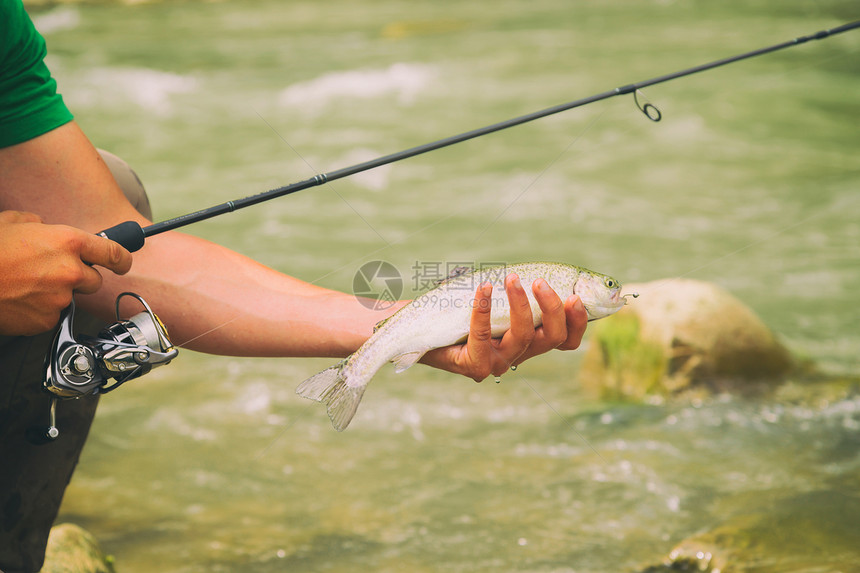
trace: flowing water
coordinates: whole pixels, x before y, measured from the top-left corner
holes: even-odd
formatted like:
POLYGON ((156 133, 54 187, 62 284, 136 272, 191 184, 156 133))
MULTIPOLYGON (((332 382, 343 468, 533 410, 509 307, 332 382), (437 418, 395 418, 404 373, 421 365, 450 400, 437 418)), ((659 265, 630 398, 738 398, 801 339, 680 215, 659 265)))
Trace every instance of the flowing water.
MULTIPOLYGON (((582 392, 577 381, 580 352, 548 354, 483 385, 421 366, 397 376, 388 368, 375 378, 350 429, 334 433, 322 408, 293 394, 297 383, 331 363, 320 359, 239 359, 183 352, 175 362, 105 398, 60 517, 87 526, 116 558, 119 572, 262 571, 631 571, 660 561, 682 539, 754 516, 762 532, 746 544, 756 571, 859 571, 860 397, 848 384, 791 384, 774 396, 640 404, 600 402, 582 392)), ((649 122, 625 95, 196 225, 187 229, 307 281, 349 292, 361 264, 384 259, 400 270, 407 295, 449 264, 556 259, 610 273, 625 282, 681 276, 716 282, 750 305, 796 354, 813 359, 830 376, 849 380, 860 368, 860 313, 853 298, 860 289, 860 130, 860 31, 645 89, 645 96, 664 113, 661 123, 649 122)), ((602 2, 300 1, 254 1, 76 4, 33 8, 63 94, 93 142, 129 160, 146 183, 158 221, 486 124, 840 24, 858 17, 855 1, 602 2)))

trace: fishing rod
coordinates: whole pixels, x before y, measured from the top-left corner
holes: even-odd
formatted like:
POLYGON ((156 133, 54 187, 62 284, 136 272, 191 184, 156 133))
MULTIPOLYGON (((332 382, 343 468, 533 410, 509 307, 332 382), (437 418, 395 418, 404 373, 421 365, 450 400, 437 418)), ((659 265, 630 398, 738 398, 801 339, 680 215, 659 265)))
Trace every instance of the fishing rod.
MULTIPOLYGON (((95 337, 75 336, 73 327, 74 301, 64 310, 46 362, 44 388, 52 394, 49 425, 39 430, 42 439, 53 440, 59 436, 56 420, 56 407, 58 398, 76 398, 109 392, 128 381, 143 375, 155 367, 169 363, 179 353, 170 341, 165 327, 142 297, 133 293, 122 293, 116 300, 116 322, 106 327, 95 337), (144 310, 128 319, 120 318, 119 303, 123 297, 136 298, 144 310)), ((116 241, 132 252, 143 248, 146 238, 237 210, 432 151, 616 96, 633 94, 636 105, 651 121, 661 121, 662 113, 651 103, 641 104, 638 99, 639 91, 643 88, 815 40, 820 40, 860 27, 860 20, 778 44, 623 86, 587 97, 562 104, 326 173, 265 192, 221 204, 144 227, 133 221, 128 221, 102 231, 99 235, 116 241)))
POLYGON ((101 232, 101 236, 114 240, 133 252, 143 247, 146 238, 204 220, 346 177, 365 171, 526 123, 565 111, 621 95, 633 94, 637 106, 651 121, 660 121, 662 113, 650 103, 640 104, 637 95, 640 89, 758 56, 806 43, 813 40, 820 40, 855 29, 860 28, 860 20, 812 34, 795 38, 785 42, 659 76, 643 81, 622 86, 587 97, 558 105, 387 155, 326 173, 317 174, 311 178, 247 197, 227 202, 144 227, 133 221, 126 222, 101 232))

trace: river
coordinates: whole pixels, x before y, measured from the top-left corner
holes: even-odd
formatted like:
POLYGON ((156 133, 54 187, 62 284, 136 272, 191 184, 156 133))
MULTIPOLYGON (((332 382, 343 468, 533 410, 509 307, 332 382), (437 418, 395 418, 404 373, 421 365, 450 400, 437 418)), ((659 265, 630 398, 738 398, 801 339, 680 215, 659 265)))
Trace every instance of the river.
MULTIPOLYGON (((775 539, 786 539, 825 520, 794 518, 823 500, 856 508, 860 483, 860 395, 848 385, 819 391, 796 379, 775 395, 753 398, 720 396, 698 401, 604 402, 584 394, 577 380, 581 351, 546 355, 484 385, 421 366, 399 375, 387 368, 373 381, 349 430, 334 432, 322 408, 293 394, 298 383, 331 363, 321 359, 245 359, 207 356, 185 350, 175 362, 105 397, 59 518, 85 525, 115 557, 120 573, 214 571, 494 571, 573 572, 632 571, 661 561, 679 541, 746 515, 772 516, 775 539)), ((828 380, 851 379, 860 369, 860 311, 851 297, 860 291, 860 130, 860 32, 853 32, 646 89, 642 95, 663 113, 659 124, 646 119, 629 96, 607 100, 198 224, 186 229, 309 282, 349 292, 361 265, 384 260, 399 270, 406 297, 437 271, 455 264, 558 259, 638 282, 680 276, 715 282, 751 306, 795 354, 815 361, 828 380)), ((90 3, 31 8, 49 46, 49 62, 66 100, 92 141, 131 162, 148 189, 158 221, 487 124, 841 24, 858 16, 853 1, 785 2, 777 0, 567 2, 560 0, 465 2, 239 0, 214 2, 90 3)), ((860 549, 845 549, 840 538, 825 536, 815 545, 785 542, 782 552, 764 555, 755 572, 860 570, 860 549)), ((860 531, 860 513, 835 512, 825 517, 835 531, 860 531)))

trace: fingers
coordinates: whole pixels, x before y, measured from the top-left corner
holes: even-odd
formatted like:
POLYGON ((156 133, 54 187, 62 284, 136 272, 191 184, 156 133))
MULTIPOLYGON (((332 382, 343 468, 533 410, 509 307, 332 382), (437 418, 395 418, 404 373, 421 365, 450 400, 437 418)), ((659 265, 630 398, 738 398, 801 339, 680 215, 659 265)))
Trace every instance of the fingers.
MULTIPOLYGON (((511 335, 511 345, 507 350, 512 361, 524 351, 533 342, 535 335, 534 319, 528 297, 520 281, 519 277, 515 274, 509 274, 505 280, 505 291, 507 295, 510 309, 511 327, 507 334, 511 335)), ((503 337, 502 342, 506 342, 503 337)))
POLYGON ((582 301, 577 295, 573 295, 565 302, 564 309, 568 327, 567 333, 567 337, 563 343, 556 348, 563 350, 576 350, 580 345, 588 323, 588 314, 582 301))
POLYGON ((93 268, 85 264, 81 263, 78 269, 79 273, 75 275, 73 279, 69 281, 71 285, 71 291, 84 294, 92 294, 98 291, 101 287, 103 279, 101 275, 93 268))
POLYGON ((536 329, 533 341, 525 352, 521 354, 513 364, 515 366, 528 359, 553 349, 570 350, 578 348, 581 343, 587 323, 587 315, 584 307, 578 296, 572 295, 563 303, 558 296, 544 279, 538 279, 533 283, 532 288, 537 303, 541 310, 542 318, 542 325, 536 329))
POLYGON ((467 347, 473 366, 472 378, 479 382, 491 374, 499 376, 507 371, 530 346, 535 337, 534 321, 528 297, 517 274, 509 274, 505 280, 505 291, 508 298, 508 307, 510 311, 510 328, 499 341, 492 339, 490 316, 492 289, 489 283, 481 287, 476 295, 467 347))
POLYGON ((505 372, 513 365, 517 364, 533 343, 536 335, 533 315, 528 297, 517 275, 512 273, 505 278, 505 289, 508 299, 510 314, 510 328, 499 341, 496 349, 498 359, 493 369, 493 374, 498 376, 505 372))
POLYGON ((558 296, 544 279, 536 279, 532 285, 532 290, 541 312, 543 325, 535 330, 530 344, 513 364, 516 365, 528 359, 558 347, 565 342, 568 334, 564 305, 558 296))
POLYGON ((80 275, 72 287, 74 291, 84 294, 92 294, 100 290, 103 280, 101 275, 92 265, 97 265, 110 270, 119 275, 125 274, 130 270, 132 263, 132 256, 127 250, 117 243, 109 239, 74 229, 75 235, 73 242, 77 250, 77 255, 80 262, 79 267, 80 275))
POLYGON ((427 354, 423 361, 430 364, 440 364, 443 368, 462 374, 479 382, 491 375, 499 376, 508 370, 511 365, 529 345, 535 334, 533 319, 527 296, 517 276, 513 274, 505 278, 505 290, 508 297, 511 316, 511 328, 500 340, 492 338, 491 312, 492 308, 493 285, 488 282, 479 286, 474 297, 470 317, 469 334, 465 344, 448 347, 427 354))
POLYGON ((30 334, 46 330, 58 321, 60 311, 69 305, 74 293, 93 294, 102 286, 102 275, 91 265, 98 265, 119 274, 127 273, 131 266, 131 254, 117 243, 70 226, 42 224, 39 217, 30 213, 11 211, 0 212, 0 243, 4 248, 0 253, 0 268, 4 269, 0 277, 0 332, 12 334, 30 334))
POLYGON ((471 371, 466 374, 478 382, 490 375, 492 356, 491 308, 493 287, 491 283, 487 282, 479 286, 474 297, 470 320, 469 333, 465 349, 471 371))
POLYGON ((80 258, 84 261, 91 264, 101 266, 110 270, 117 274, 121 275, 126 273, 130 270, 132 262, 132 255, 124 248, 116 242, 94 235, 84 233, 81 237, 80 254, 80 258))
POLYGON ((564 309, 564 305, 559 297, 544 279, 538 279, 532 284, 532 289, 542 313, 542 327, 540 331, 540 344, 547 350, 557 347, 566 340, 568 331, 564 309))
POLYGON ((491 375, 500 376, 510 368, 532 357, 554 349, 571 350, 579 347, 587 325, 587 313, 579 296, 573 295, 563 302, 544 279, 538 279, 532 285, 532 291, 542 315, 542 325, 536 329, 528 296, 515 273, 505 278, 505 287, 510 315, 510 329, 499 339, 492 338, 491 316, 493 288, 490 283, 481 284, 476 291, 470 317, 469 334, 465 344, 450 346, 432 351, 425 355, 423 362, 469 377, 479 382, 491 375))
POLYGON ((132 256, 127 250, 113 241, 67 226, 58 225, 43 227, 53 234, 55 243, 65 249, 66 262, 57 264, 54 278, 60 284, 66 283, 72 291, 84 294, 93 294, 101 288, 102 276, 92 265, 97 265, 108 269, 117 274, 124 274, 129 271, 132 263, 132 256))

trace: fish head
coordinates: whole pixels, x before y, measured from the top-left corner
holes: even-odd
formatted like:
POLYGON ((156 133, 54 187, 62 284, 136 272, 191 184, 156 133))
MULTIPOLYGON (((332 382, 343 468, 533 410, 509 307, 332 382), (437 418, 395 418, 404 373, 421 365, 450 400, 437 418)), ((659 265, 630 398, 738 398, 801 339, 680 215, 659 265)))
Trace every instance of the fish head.
POLYGON ((611 276, 588 272, 581 274, 574 286, 573 290, 581 299, 586 309, 589 321, 600 319, 615 313, 626 304, 626 300, 621 294, 621 284, 611 276))

